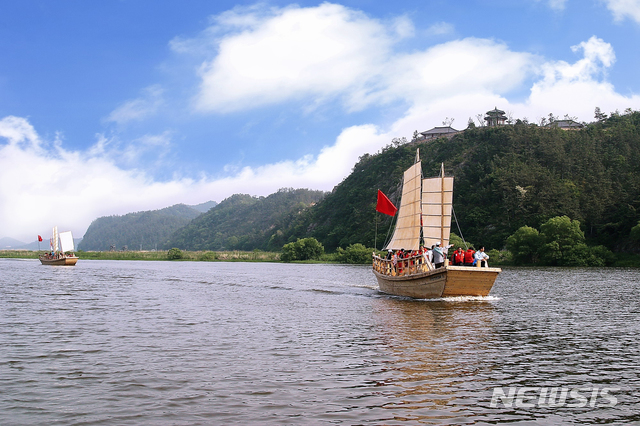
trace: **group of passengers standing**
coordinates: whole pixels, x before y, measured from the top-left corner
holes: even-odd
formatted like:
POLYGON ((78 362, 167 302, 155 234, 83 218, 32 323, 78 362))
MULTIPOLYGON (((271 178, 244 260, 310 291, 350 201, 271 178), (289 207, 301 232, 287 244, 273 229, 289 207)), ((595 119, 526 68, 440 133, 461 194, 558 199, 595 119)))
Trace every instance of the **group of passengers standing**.
MULTIPOLYGON (((422 256, 424 260, 431 264, 436 268, 442 268, 445 264, 445 260, 448 256, 448 250, 454 245, 452 244, 442 247, 439 242, 430 248, 426 248, 422 246, 416 251, 407 251, 401 249, 394 253, 389 249, 386 259, 392 261, 395 269, 399 260, 407 259, 422 256)), ((478 262, 483 267, 488 267, 487 261, 489 257, 485 252, 484 246, 481 246, 477 252, 471 247, 465 251, 460 247, 452 253, 450 261, 451 265, 460 266, 477 266, 478 262)))
POLYGON ((475 251, 472 246, 465 251, 460 247, 453 252, 451 259, 451 264, 457 266, 477 266, 477 263, 480 262, 480 266, 484 267, 488 266, 487 261, 489 257, 485 252, 485 247, 481 246, 478 251, 475 251))

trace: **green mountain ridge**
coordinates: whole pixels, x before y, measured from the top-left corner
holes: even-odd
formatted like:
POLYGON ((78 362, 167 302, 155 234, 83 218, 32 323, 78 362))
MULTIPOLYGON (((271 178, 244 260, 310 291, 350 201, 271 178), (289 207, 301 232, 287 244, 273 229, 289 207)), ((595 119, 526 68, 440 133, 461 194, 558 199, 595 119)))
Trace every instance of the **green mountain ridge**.
POLYGON ((78 250, 91 251, 103 251, 113 249, 120 250, 126 248, 132 250, 147 250, 161 248, 162 243, 176 230, 186 225, 193 219, 203 213, 194 208, 180 203, 173 206, 158 210, 131 213, 121 216, 116 215, 98 218, 92 222, 78 246, 78 250))
POLYGON ((320 200, 325 194, 324 192, 305 189, 284 188, 266 197, 256 197, 245 194, 235 194, 219 203, 216 207, 196 218, 183 228, 178 230, 162 245, 166 248, 173 247, 188 250, 252 250, 257 249, 279 251, 287 241, 283 239, 284 232, 289 232, 289 226, 294 223, 296 218, 320 200))
POLYGON ((352 173, 318 204, 296 219, 284 236, 289 242, 299 238, 314 237, 330 250, 356 243, 381 249, 393 219, 375 211, 377 189, 381 189, 397 206, 400 196, 402 173, 413 163, 419 147, 424 177, 439 176, 440 164, 444 163, 446 174, 454 176, 454 211, 457 222, 452 223, 452 230, 474 244, 501 249, 507 238, 522 226, 538 227, 552 217, 565 215, 580 221, 589 243, 606 245, 615 251, 637 251, 638 245, 629 239, 631 229, 640 219, 640 111, 614 115, 605 120, 589 124, 584 130, 572 131, 541 127, 517 120, 515 125, 471 128, 449 139, 442 138, 425 142, 389 145, 374 155, 364 154, 354 167, 352 173))

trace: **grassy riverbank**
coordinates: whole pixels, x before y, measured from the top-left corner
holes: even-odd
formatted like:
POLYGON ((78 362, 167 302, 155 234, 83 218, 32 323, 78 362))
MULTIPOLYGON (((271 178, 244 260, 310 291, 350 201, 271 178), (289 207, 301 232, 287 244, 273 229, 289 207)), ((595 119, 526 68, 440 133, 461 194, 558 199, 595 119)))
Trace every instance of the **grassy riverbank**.
MULTIPOLYGON (((167 251, 127 251, 123 252, 119 251, 79 251, 75 254, 81 259, 112 260, 137 260, 158 261, 162 260, 203 261, 233 261, 256 262, 271 262, 280 261, 280 253, 272 252, 253 251, 249 252, 239 251, 223 251, 219 252, 207 251, 180 251, 181 257, 177 259, 169 259, 167 251)), ((35 259, 44 252, 20 250, 0 250, 0 258, 12 258, 35 259)))
MULTIPOLYGON (((281 253, 275 252, 265 252, 257 250, 253 251, 180 251, 180 258, 170 258, 168 251, 105 251, 101 252, 93 251, 80 251, 76 253, 80 259, 111 260, 130 260, 163 261, 171 260, 180 261, 204 261, 275 262, 280 262, 281 253)), ((0 250, 0 258, 36 259, 44 251, 10 250, 0 250)), ((640 267, 640 255, 634 254, 619 254, 613 267, 640 267)), ((341 263, 336 253, 324 253, 319 260, 294 261, 294 263, 341 263)), ((510 260, 490 251, 492 261, 491 266, 511 266, 510 260)))

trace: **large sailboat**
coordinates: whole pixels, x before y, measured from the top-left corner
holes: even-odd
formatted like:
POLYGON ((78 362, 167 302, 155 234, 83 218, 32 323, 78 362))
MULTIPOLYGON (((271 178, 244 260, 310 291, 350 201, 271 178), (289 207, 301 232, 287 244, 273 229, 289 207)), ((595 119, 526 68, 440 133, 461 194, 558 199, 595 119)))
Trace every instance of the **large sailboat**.
POLYGON ((74 246, 73 237, 71 231, 67 231, 59 233, 56 225, 53 229, 53 234, 50 243, 51 247, 50 251, 40 256, 39 259, 43 265, 75 266, 79 258, 73 254, 74 246))
POLYGON ((483 267, 467 266, 450 266, 446 260, 443 267, 436 268, 420 251, 420 244, 429 247, 437 244, 445 248, 449 243, 453 194, 453 177, 446 177, 443 164, 439 177, 423 179, 421 164, 418 151, 415 163, 404 172, 402 194, 395 231, 385 250, 400 250, 419 254, 395 260, 382 258, 374 254, 373 261, 373 271, 377 279, 380 291, 385 293, 422 299, 461 296, 487 296, 502 269, 487 266, 483 267))

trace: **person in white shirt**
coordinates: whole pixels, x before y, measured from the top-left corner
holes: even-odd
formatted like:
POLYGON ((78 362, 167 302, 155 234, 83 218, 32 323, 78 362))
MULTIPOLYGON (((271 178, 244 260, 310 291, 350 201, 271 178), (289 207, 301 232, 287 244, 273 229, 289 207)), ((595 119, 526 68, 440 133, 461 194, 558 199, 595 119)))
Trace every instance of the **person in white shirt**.
POLYGON ((489 257, 485 252, 485 247, 483 246, 482 245, 474 255, 476 264, 479 262, 481 267, 488 267, 488 265, 487 261, 489 257))

